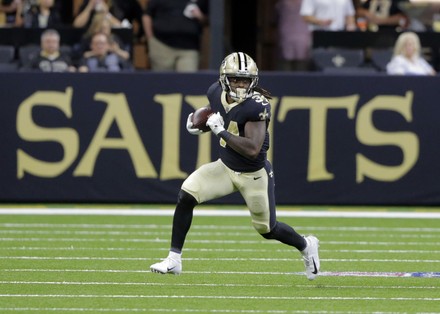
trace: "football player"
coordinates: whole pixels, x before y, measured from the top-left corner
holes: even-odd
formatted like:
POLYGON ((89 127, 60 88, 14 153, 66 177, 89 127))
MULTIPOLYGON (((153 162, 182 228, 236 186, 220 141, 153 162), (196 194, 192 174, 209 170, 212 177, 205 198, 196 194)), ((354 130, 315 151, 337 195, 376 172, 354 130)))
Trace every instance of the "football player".
MULTIPOLYGON (((174 214, 170 250, 167 258, 150 266, 152 272, 180 274, 182 270, 181 255, 187 233, 191 225, 194 207, 198 204, 230 194, 237 191, 242 195, 250 212, 252 223, 257 232, 267 239, 274 239, 293 247, 301 252, 305 265, 307 278, 312 281, 319 273, 320 263, 318 252, 319 240, 313 236, 302 237, 290 226, 277 220, 276 215, 274 191, 274 173, 266 155, 269 145, 268 127, 271 115, 270 94, 258 86, 258 68, 253 59, 243 52, 234 52, 226 57, 221 64, 219 81, 211 85, 207 93, 209 104, 215 113, 210 116, 206 123, 219 140, 220 150, 220 158, 213 162, 203 165, 189 176, 182 185, 174 214)), ((191 113, 187 120, 187 129, 189 133, 196 135, 203 132, 193 127, 191 113)))

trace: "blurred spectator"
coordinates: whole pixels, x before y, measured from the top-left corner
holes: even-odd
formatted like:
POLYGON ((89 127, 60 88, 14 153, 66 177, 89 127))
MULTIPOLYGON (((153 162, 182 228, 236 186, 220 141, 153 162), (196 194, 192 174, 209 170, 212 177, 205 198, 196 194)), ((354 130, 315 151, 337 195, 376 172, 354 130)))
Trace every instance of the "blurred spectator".
POLYGON ((101 33, 97 33, 92 36, 91 43, 91 52, 86 52, 84 57, 81 62, 79 69, 80 72, 118 72, 123 71, 132 70, 132 66, 130 62, 119 57, 118 55, 111 51, 110 44, 110 40, 107 34, 101 33))
POLYGON ((75 17, 73 22, 73 26, 77 28, 90 27, 92 21, 95 14, 99 13, 107 15, 111 23, 112 27, 121 27, 122 21, 115 17, 113 13, 112 14, 112 9, 109 5, 110 0, 84 0, 79 10, 79 14, 75 17))
POLYGON ((89 51, 91 47, 91 40, 94 34, 99 33, 104 33, 109 37, 110 41, 110 51, 113 52, 123 59, 126 60, 130 59, 130 47, 124 47, 122 41, 116 34, 112 33, 112 28, 110 19, 104 14, 95 14, 92 22, 90 26, 84 34, 80 44, 75 47, 75 54, 78 58, 82 58, 85 52, 89 51))
POLYGON ((134 21, 136 21, 140 27, 142 25, 142 8, 137 0, 84 0, 79 9, 79 13, 75 18, 73 23, 74 27, 80 28, 85 27, 89 27, 93 20, 93 16, 97 13, 104 13, 109 15, 112 27, 124 27, 131 28, 134 21))
POLYGON ((203 27, 208 21, 209 0, 193 0, 189 2, 182 0, 178 1, 174 0, 149 0, 147 8, 143 17, 143 23, 145 32, 148 42, 150 63, 152 70, 161 71, 196 72, 199 68, 201 37, 203 31, 203 27))
POLYGON ((23 3, 20 7, 20 14, 23 18, 23 26, 27 28, 54 28, 62 25, 60 14, 54 6, 55 0, 37 0, 37 5, 26 5, 23 3))
POLYGON ((12 27, 21 26, 22 24, 22 20, 20 16, 20 12, 19 9, 22 4, 22 0, 0 0, 0 14, 1 12, 4 20, 2 26, 12 27))
POLYGON ((76 68, 72 64, 71 58, 67 54, 60 52, 60 35, 56 30, 52 29, 47 29, 42 33, 41 38, 41 49, 40 53, 35 56, 30 63, 29 68, 25 68, 24 70, 35 70, 43 72, 75 72, 76 68))
POLYGON ((355 12, 352 0, 303 0, 300 11, 301 15, 310 26, 311 30, 341 31, 346 30, 352 31, 356 29, 355 18, 355 12))
POLYGON ((55 4, 54 6, 55 10, 59 13, 62 23, 62 24, 71 26, 73 22, 73 8, 75 0, 55 0, 55 4))
POLYGON ((279 0, 276 5, 277 15, 278 37, 281 59, 281 70, 296 70, 305 71, 309 69, 310 53, 312 38, 307 24, 299 14, 302 0, 279 0))
POLYGON ((133 27, 133 31, 136 31, 135 36, 140 37, 144 35, 143 27, 142 24, 142 20, 143 10, 138 0, 112 0, 111 12, 113 12, 114 16, 121 21, 123 27, 133 27), (137 28, 135 29, 133 24, 137 24, 137 28))
POLYGON ((394 75, 435 75, 436 73, 432 66, 427 62, 421 54, 421 46, 419 38, 417 34, 413 32, 405 32, 400 34, 395 44, 393 57, 387 65, 387 73, 394 75))
POLYGON ((385 29, 401 31, 408 26, 409 20, 400 8, 399 4, 409 1, 407 0, 356 0, 356 14, 358 19, 364 19, 369 31, 387 30, 385 29))

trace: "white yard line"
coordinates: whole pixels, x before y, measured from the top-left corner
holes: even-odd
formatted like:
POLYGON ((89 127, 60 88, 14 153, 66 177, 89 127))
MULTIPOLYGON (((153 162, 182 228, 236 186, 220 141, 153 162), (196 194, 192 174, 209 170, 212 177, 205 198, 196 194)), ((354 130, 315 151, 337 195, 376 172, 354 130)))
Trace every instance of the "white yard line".
MULTIPOLYGON (((0 208, 0 215, 90 215, 129 216, 172 216, 175 209, 114 209, 78 208, 0 208)), ((405 218, 412 219, 416 218, 423 219, 440 219, 440 212, 436 211, 428 212, 402 212, 364 211, 327 211, 305 210, 296 211, 278 210, 276 216, 283 217, 316 217, 323 218, 327 217, 332 218, 405 218)), ((213 209, 196 209, 193 215, 200 216, 235 216, 240 217, 249 216, 248 210, 227 209, 223 210, 213 209)))
MULTIPOLYGON (((0 260, 22 260, 45 261, 57 261, 61 260, 66 261, 154 261, 160 257, 93 257, 71 256, 56 256, 52 257, 30 256, 0 256, 0 260)), ((355 262, 382 263, 440 263, 440 260, 434 259, 430 260, 410 259, 370 259, 366 258, 336 259, 324 259, 326 258, 320 260, 326 262, 351 263, 355 262)), ((293 258, 240 258, 236 257, 228 258, 220 258, 222 257, 215 258, 209 257, 211 258, 185 258, 185 261, 209 261, 232 262, 264 262, 275 263, 286 262, 291 263, 293 258)))
POLYGON ((422 302, 431 301, 440 301, 440 298, 420 297, 340 297, 320 297, 316 296, 312 297, 290 296, 253 296, 245 295, 241 296, 237 295, 210 295, 143 295, 139 294, 135 295, 125 295, 121 294, 111 295, 89 294, 0 294, 0 298, 85 298, 108 299, 185 299, 225 299, 229 300, 234 299, 243 299, 248 300, 252 299, 261 300, 366 300, 405 301, 424 301, 422 302))
MULTIPOLYGON (((156 230, 163 229, 169 232, 172 226, 171 224, 127 224, 108 224, 84 223, 82 224, 74 223, 19 223, 5 222, 7 223, 0 223, 0 228, 9 228, 7 229, 22 228, 28 230, 32 228, 47 228, 51 230, 58 228, 64 230, 68 228, 73 229, 110 229, 114 232, 119 232, 114 229, 129 229, 156 230)), ((375 231, 388 234, 391 232, 399 232, 408 233, 421 232, 440 233, 440 228, 424 227, 376 227, 342 226, 337 227, 329 226, 307 225, 309 226, 301 226, 297 229, 327 231, 331 231, 333 235, 335 231, 341 232, 345 231, 349 232, 353 231, 360 232, 367 232, 370 234, 375 231)), ((224 234, 225 230, 234 230, 236 235, 240 229, 247 232, 245 234, 254 235, 255 231, 248 226, 235 225, 231 226, 227 225, 221 225, 206 224, 202 225, 196 225, 192 226, 192 230, 209 230, 210 235, 215 231, 211 230, 221 230, 221 234, 224 234)), ((73 230, 80 233, 82 231, 73 230)))
MULTIPOLYGON (((114 251, 131 252, 162 251, 168 252, 169 248, 151 248, 145 247, 137 248, 115 247, 77 247, 69 246, 65 247, 23 246, 18 247, 16 246, 4 246, 0 247, 0 251, 66 251, 70 252, 79 251, 114 251)), ((368 249, 359 250, 353 249, 354 250, 338 249, 321 249, 318 251, 325 253, 350 253, 371 254, 376 253, 399 254, 439 254, 440 250, 415 250, 411 249, 407 250, 404 249, 400 250, 390 250, 368 249)), ((264 252, 268 252, 291 253, 291 248, 272 250, 274 249, 245 249, 245 248, 229 249, 193 248, 186 248, 186 252, 227 252, 231 253, 242 252, 249 253, 264 252)))

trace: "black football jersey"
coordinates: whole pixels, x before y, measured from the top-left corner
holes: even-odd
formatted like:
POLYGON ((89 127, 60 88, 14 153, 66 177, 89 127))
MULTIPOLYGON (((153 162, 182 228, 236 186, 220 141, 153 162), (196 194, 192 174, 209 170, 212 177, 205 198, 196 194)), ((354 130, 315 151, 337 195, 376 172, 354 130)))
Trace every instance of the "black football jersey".
POLYGON ((228 104, 226 100, 226 93, 224 93, 219 82, 215 82, 208 90, 207 95, 210 105, 214 112, 219 112, 224 120, 224 128, 232 134, 244 137, 244 132, 245 124, 249 121, 266 121, 266 136, 260 152, 256 159, 250 159, 240 154, 228 146, 224 140, 220 138, 220 157, 224 164, 234 171, 241 172, 254 172, 264 167, 267 153, 269 146, 269 134, 267 130, 270 121, 271 113, 271 107, 269 102, 264 96, 257 92, 254 92, 254 95, 240 103, 236 103, 228 104))

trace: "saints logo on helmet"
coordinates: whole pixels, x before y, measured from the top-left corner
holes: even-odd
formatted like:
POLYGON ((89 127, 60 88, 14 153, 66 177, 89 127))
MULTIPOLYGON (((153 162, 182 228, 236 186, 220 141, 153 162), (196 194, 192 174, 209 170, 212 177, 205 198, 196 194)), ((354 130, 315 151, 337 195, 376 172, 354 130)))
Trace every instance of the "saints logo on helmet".
POLYGON ((223 90, 225 92, 236 102, 240 102, 247 98, 251 97, 254 89, 257 85, 258 81, 258 69, 256 64, 252 58, 248 55, 242 52, 234 52, 227 56, 222 62, 220 69, 220 76, 219 80, 223 90), (247 89, 241 88, 232 89, 230 85, 230 77, 249 78, 251 83, 247 89))

